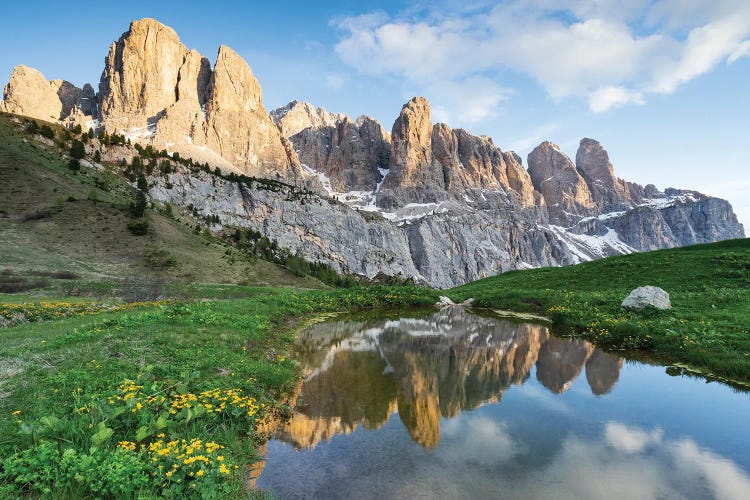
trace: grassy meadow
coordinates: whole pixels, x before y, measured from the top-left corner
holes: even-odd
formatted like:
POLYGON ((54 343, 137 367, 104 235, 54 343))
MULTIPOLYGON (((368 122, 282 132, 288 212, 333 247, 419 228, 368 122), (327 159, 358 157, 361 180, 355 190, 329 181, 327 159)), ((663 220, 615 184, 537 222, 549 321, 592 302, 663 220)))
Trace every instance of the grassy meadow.
POLYGON ((68 132, 50 125, 53 140, 43 141, 26 130, 23 120, 0 114, 0 437, 0 498, 132 498, 181 497, 233 498, 256 494, 245 490, 246 467, 258 459, 255 449, 265 438, 266 422, 290 415, 284 401, 299 373, 290 353, 296 330, 306 321, 327 313, 369 309, 384 310, 434 304, 442 293, 459 302, 471 297, 478 307, 526 312, 549 317, 560 334, 582 337, 611 350, 636 351, 671 366, 671 372, 695 371, 739 385, 750 383, 750 239, 610 258, 574 266, 510 272, 445 291, 407 286, 368 286, 336 289, 324 284, 353 283, 328 279, 308 263, 275 253, 257 255, 260 240, 250 233, 213 234, 187 212, 145 205, 135 219, 132 208, 139 195, 115 164, 100 168, 72 168, 64 155, 71 142, 68 132), (619 306, 630 290, 643 285, 662 286, 670 295, 674 309, 633 311, 619 306))
POLYGON ((426 305, 434 302, 437 296, 417 288, 372 287, 333 291, 307 291, 273 288, 246 289, 247 298, 227 300, 165 301, 112 305, 51 299, 0 305, 0 315, 6 318, 27 311, 22 325, 1 329, 0 364, 0 497, 21 496, 59 498, 87 497, 128 498, 203 496, 237 498, 245 495, 243 480, 247 465, 258 459, 254 450, 265 437, 262 431, 264 421, 288 415, 289 409, 283 403, 286 392, 294 386, 298 367, 289 353, 296 327, 305 319, 324 312, 426 305))
POLYGON ((474 296, 477 306, 534 313, 548 316, 562 332, 589 340, 600 346, 615 350, 639 351, 654 355, 663 362, 682 366, 687 370, 697 370, 706 375, 746 384, 750 382, 750 238, 716 243, 614 257, 562 268, 545 268, 510 272, 452 289, 448 293, 455 301, 474 296), (652 308, 636 311, 620 307, 621 302, 633 289, 644 285, 659 286, 669 293, 673 309, 662 311, 652 308))

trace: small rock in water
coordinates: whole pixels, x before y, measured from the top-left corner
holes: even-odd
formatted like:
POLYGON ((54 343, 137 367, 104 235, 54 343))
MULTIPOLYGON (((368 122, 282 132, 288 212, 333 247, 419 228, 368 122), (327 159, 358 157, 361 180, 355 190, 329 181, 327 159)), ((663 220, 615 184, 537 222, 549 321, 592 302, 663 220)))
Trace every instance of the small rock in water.
POLYGON ((650 286, 645 286, 634 289, 621 304, 622 307, 637 309, 642 309, 647 306, 652 306, 661 309, 671 309, 671 305, 669 295, 666 291, 658 287, 650 286))

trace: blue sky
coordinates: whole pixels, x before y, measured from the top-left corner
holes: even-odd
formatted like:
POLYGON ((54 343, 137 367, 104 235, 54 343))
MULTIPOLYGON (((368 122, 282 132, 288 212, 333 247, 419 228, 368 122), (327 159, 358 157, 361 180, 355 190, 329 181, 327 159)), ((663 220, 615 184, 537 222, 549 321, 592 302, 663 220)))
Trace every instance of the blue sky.
POLYGON ((731 200, 743 223, 750 224, 750 98, 750 2, 746 0, 515 0, 504 2, 443 0, 430 2, 363 1, 290 2, 220 1, 140 2, 43 2, 31 0, 4 5, 0 26, 0 81, 6 81, 15 65, 23 63, 41 70, 48 79, 62 78, 79 85, 98 82, 109 45, 125 31, 131 19, 153 17, 174 28, 184 43, 213 59, 220 44, 230 45, 247 60, 263 86, 265 105, 269 110, 297 98, 333 111, 374 116, 389 129, 404 102, 414 95, 425 95, 433 104, 433 119, 491 136, 500 148, 517 150, 523 157, 543 139, 553 140, 573 158, 580 137, 598 138, 608 150, 618 175, 635 182, 695 189, 731 200))

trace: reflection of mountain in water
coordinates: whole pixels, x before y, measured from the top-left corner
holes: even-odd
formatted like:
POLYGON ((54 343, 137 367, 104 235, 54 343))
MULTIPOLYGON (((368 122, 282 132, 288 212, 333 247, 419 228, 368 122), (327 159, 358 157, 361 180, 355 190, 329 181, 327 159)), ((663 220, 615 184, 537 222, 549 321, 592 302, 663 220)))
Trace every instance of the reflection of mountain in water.
POLYGON ((359 425, 371 430, 382 426, 396 411, 415 442, 426 447, 436 446, 440 438, 440 417, 450 417, 490 402, 497 402, 511 385, 525 383, 536 364, 536 378, 548 389, 559 394, 565 392, 586 366, 586 379, 595 395, 608 393, 618 379, 623 360, 597 350, 585 341, 559 339, 548 334, 546 327, 533 324, 519 324, 504 320, 473 315, 460 308, 447 308, 425 319, 401 319, 397 321, 338 322, 315 325, 303 334, 299 342, 300 358, 305 376, 298 389, 297 403, 298 411, 287 425, 278 431, 278 438, 299 447, 311 447, 338 434, 351 432, 359 425))

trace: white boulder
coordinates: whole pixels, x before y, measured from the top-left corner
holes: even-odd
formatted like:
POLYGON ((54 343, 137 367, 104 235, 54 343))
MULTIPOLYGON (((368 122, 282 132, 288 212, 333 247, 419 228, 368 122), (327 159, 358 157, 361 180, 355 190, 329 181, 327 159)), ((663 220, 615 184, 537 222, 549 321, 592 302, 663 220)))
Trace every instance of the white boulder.
POLYGON ((666 291, 658 287, 650 286, 645 286, 637 288, 631 292, 621 305, 623 307, 635 309, 642 309, 647 306, 652 306, 661 309, 671 309, 671 305, 669 295, 666 291))

